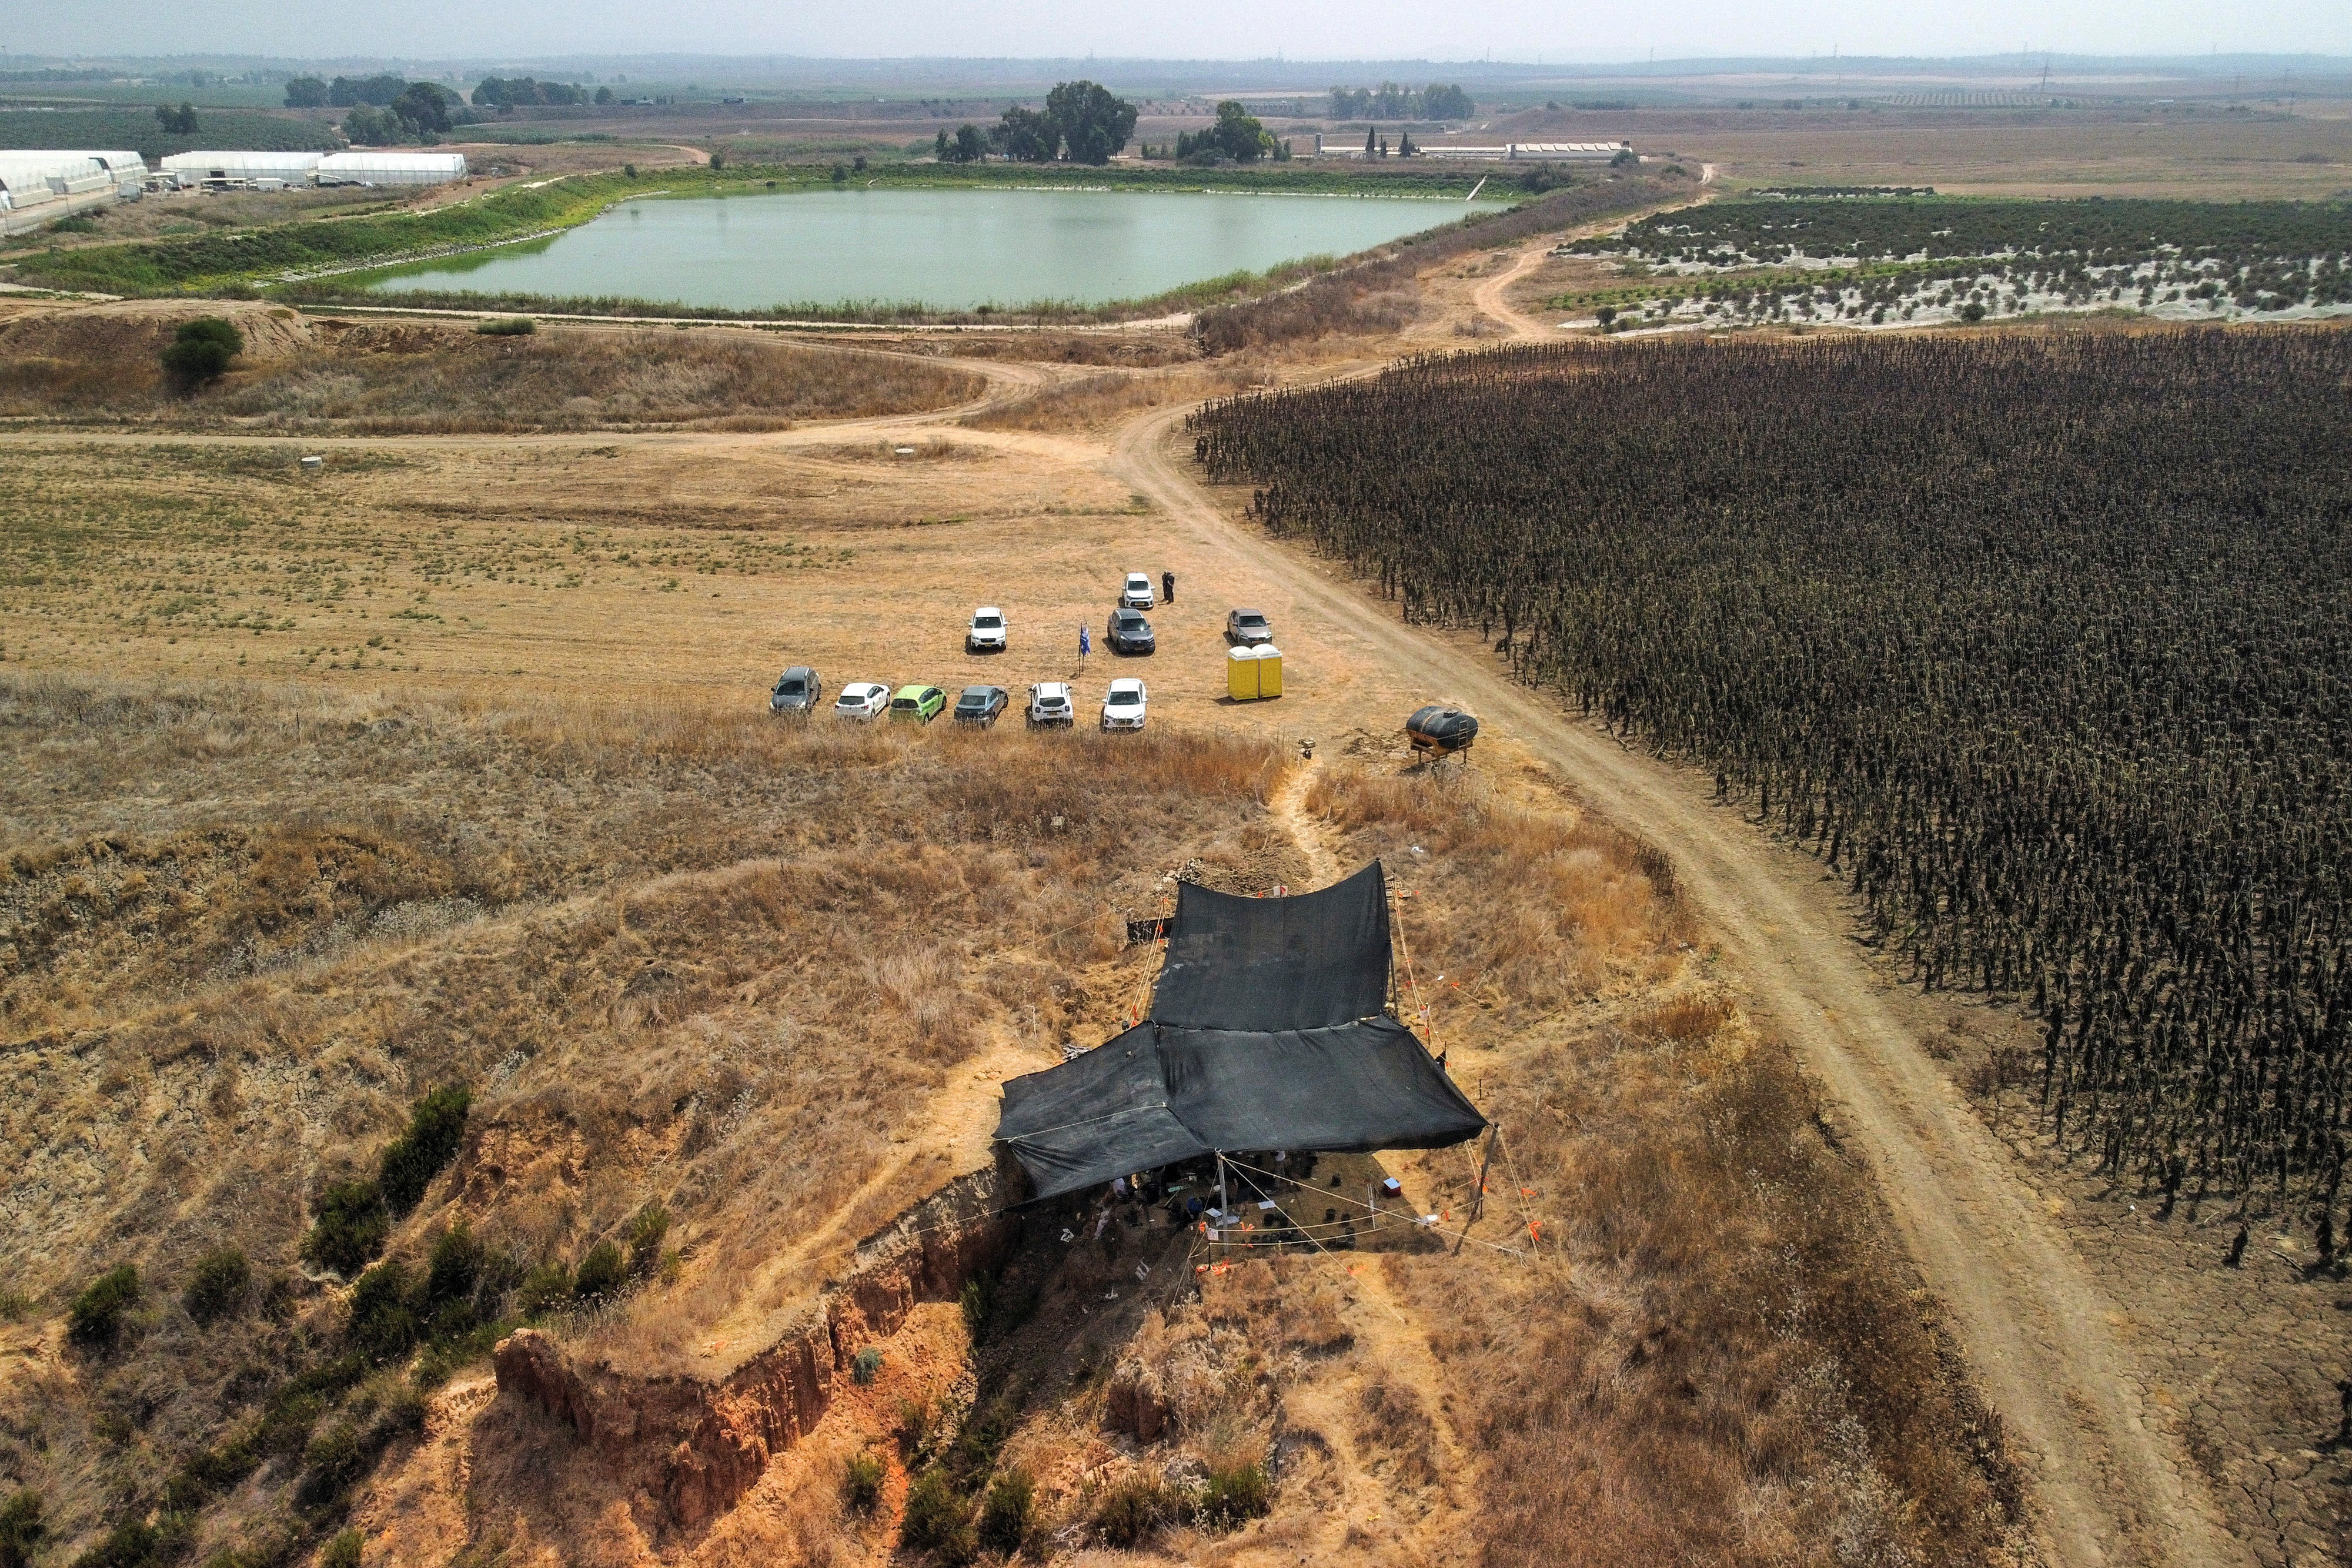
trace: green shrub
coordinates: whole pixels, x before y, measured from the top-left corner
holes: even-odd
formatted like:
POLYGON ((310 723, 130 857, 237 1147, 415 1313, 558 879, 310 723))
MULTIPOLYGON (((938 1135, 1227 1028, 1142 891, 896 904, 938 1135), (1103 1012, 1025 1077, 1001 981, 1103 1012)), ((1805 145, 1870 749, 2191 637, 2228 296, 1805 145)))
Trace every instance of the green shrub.
POLYGON ((165 1512, 152 1525, 142 1519, 130 1519, 118 1523, 110 1533, 74 1559, 74 1568, 155 1568, 184 1555, 193 1543, 193 1523, 185 1513, 165 1512))
POLYGON ((551 1260, 532 1269, 526 1276, 518 1289, 516 1305, 519 1314, 526 1320, 534 1320, 569 1307, 574 1299, 574 1285, 571 1270, 561 1261, 551 1260))
POLYGON ((349 1421, 340 1421, 312 1439, 304 1451, 304 1471, 296 1500, 307 1508, 321 1508, 339 1500, 365 1470, 369 1457, 356 1428, 349 1421))
POLYGON ((925 1471, 908 1490, 899 1539, 903 1546, 929 1552, 943 1563, 957 1564, 968 1563, 977 1554, 977 1542, 970 1517, 970 1505, 942 1473, 935 1469, 925 1471))
POLYGON ((448 1304, 469 1301, 483 1272, 485 1250, 463 1219, 442 1233, 436 1240, 430 1255, 425 1282, 425 1297, 428 1306, 436 1310, 448 1304))
POLYGON ((920 1452, 930 1437, 934 1422, 933 1409, 929 1401, 904 1398, 899 1402, 896 1432, 904 1451, 910 1458, 920 1452))
POLYGON ((602 1241, 593 1246, 580 1263, 573 1283, 573 1293, 576 1300, 583 1303, 604 1302, 616 1298, 627 1278, 621 1249, 611 1241, 602 1241))
POLYGON ((1212 1469, 1206 1486, 1196 1505, 1196 1515, 1204 1527, 1216 1530, 1230 1530, 1250 1520, 1265 1516, 1270 1510, 1270 1482, 1263 1465, 1255 1462, 1223 1469, 1212 1469))
POLYGON ((1098 1542, 1120 1549, 1133 1548, 1150 1535, 1173 1511, 1165 1490, 1157 1483, 1140 1476, 1131 1476, 1107 1492, 1099 1500, 1088 1522, 1090 1531, 1098 1542))
POLYGON ((361 1568, 364 1537, 361 1531, 353 1529, 340 1532, 321 1549, 317 1559, 317 1568, 361 1568))
POLYGON ((855 1512, 871 1516, 880 1502, 886 1473, 882 1461, 869 1454, 860 1453, 850 1457, 845 1463, 842 1489, 844 1504, 855 1512))
POLYGON ((120 1333, 121 1313, 140 1301, 142 1293, 137 1270, 127 1262, 106 1271, 74 1299, 69 1308, 69 1337, 77 1343, 92 1350, 112 1347, 120 1333))
POLYGON ((866 1346, 859 1350, 853 1359, 852 1372, 853 1381, 859 1385, 866 1385, 872 1383, 884 1363, 883 1354, 877 1347, 866 1346))
POLYGON ((633 1219, 625 1234, 629 1248, 628 1269, 632 1278, 643 1279, 654 1273, 661 1262, 663 1246, 672 1219, 668 1212, 657 1200, 646 1204, 633 1219))
POLYGON ((455 1156, 460 1145, 470 1104, 470 1091, 463 1084, 449 1084, 432 1092, 415 1103, 408 1129, 387 1147, 382 1156, 379 1184, 384 1206, 396 1217, 407 1214, 421 1199, 431 1182, 455 1156))
POLYGON ((406 1268, 397 1261, 387 1261, 368 1270, 359 1277, 351 1300, 346 1338, 352 1349, 371 1364, 381 1364, 406 1354, 423 1334, 412 1301, 412 1284, 406 1268))
POLYGON ((536 330, 535 319, 528 317, 508 317, 487 319, 478 322, 475 329, 478 335, 494 336, 509 336, 533 335, 536 330))
POLYGON ((43 1500, 37 1490, 19 1489, 0 1506, 0 1568, 29 1568, 33 1552, 46 1530, 42 1517, 43 1500))
POLYGON ((961 1293, 960 1303, 970 1339, 975 1345, 983 1340, 990 1322, 992 1302, 992 1291, 985 1277, 976 1277, 967 1282, 961 1293))
POLYGON ((306 1261, 348 1279, 356 1277, 383 1249, 391 1225, 377 1184, 371 1182, 347 1182, 328 1186, 318 1201, 313 1226, 301 1245, 301 1256, 306 1261))
POLYGON ((280 1394, 265 1411, 254 1430, 253 1442, 262 1451, 280 1457, 298 1455, 307 1447, 316 1422, 324 1412, 326 1402, 318 1391, 296 1390, 280 1394))
POLYGON ((182 1305, 190 1317, 200 1324, 209 1324, 236 1311, 243 1303, 250 1280, 250 1267, 244 1252, 229 1246, 208 1253, 195 1262, 181 1295, 182 1305))
POLYGON ((168 377, 185 389, 218 381, 245 346, 241 334, 230 321, 216 318, 200 318, 184 322, 177 329, 173 342, 161 350, 160 361, 168 377))
POLYGON ((1034 1503, 1034 1483, 1025 1472, 1015 1469, 998 1478, 990 1487, 982 1508, 978 1534, 980 1547, 1009 1556, 1018 1551, 1030 1528, 1034 1503))

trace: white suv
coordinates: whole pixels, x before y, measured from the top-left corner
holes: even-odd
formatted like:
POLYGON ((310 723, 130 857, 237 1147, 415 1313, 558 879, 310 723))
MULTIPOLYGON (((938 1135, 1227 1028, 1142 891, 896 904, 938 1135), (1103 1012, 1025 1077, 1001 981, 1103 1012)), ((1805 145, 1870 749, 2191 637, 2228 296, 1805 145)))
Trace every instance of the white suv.
POLYGON ((1147 694, 1144 681, 1134 678, 1120 678, 1111 682, 1101 713, 1101 727, 1104 731, 1144 729, 1147 711, 1147 694))
POLYGON ((1027 721, 1031 727, 1072 727, 1075 719, 1075 705, 1070 686, 1066 683, 1051 682, 1034 685, 1030 689, 1030 700, 1027 709, 1027 721))
POLYGON ((1120 600, 1121 607, 1148 611, 1155 606, 1155 596, 1151 580, 1146 573, 1131 572, 1127 574, 1120 600))
POLYGON ((995 607, 983 606, 975 610, 967 631, 966 646, 967 653, 1004 652, 1007 646, 1007 626, 1002 611, 995 607))

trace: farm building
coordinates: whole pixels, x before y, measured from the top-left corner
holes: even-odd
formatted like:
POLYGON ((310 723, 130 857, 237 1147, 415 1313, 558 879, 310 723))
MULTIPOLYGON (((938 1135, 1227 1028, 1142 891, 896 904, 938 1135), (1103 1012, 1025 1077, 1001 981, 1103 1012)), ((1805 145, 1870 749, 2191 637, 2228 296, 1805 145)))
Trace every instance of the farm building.
POLYGON ((1498 161, 1607 162, 1632 152, 1629 141, 1512 143, 1483 146, 1433 144, 1418 147, 1419 155, 1438 158, 1478 159, 1498 161))
POLYGON ((319 162, 315 173, 320 185, 413 186, 448 183, 467 178, 467 164, 463 153, 403 149, 381 152, 331 153, 319 162))
POLYGON ((217 188, 268 179, 290 184, 308 184, 324 155, 316 152, 276 151, 199 151, 168 155, 160 164, 164 172, 176 175, 181 185, 197 184, 217 188))
POLYGON ((144 162, 135 152, 9 151, 0 152, 0 234, 21 232, 122 197, 138 196, 145 172, 144 162))

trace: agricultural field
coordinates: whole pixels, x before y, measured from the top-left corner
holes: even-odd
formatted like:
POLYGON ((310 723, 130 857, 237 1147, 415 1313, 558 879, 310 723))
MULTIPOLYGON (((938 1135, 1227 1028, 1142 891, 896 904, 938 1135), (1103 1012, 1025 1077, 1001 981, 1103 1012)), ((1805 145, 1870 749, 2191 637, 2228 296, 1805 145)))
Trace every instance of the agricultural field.
POLYGON ((2032 1077, 2053 1136, 2161 1199, 2273 1213, 2333 1259, 2348 1109, 2330 1087, 2344 1074, 2341 878, 2352 834, 2342 762, 2347 503, 2336 457, 2352 437, 2352 336, 2283 331, 1507 350, 1414 363, 1372 382, 1219 404, 1197 417, 1199 456, 1213 476, 1251 482, 1264 525, 1350 559, 1414 619, 1477 627, 1527 679, 1553 686, 1613 731, 1711 770, 1720 794, 1815 852, 1867 911, 1867 928, 1926 988, 1974 987, 2024 1001, 2044 1034, 2032 1077), (2035 454, 1989 482, 1968 453, 2035 454), (1552 461, 1558 430, 1578 430, 1575 462, 1552 461))
POLYGON ((1607 309, 1627 328, 1844 322, 1874 326, 1926 325, 2010 316, 2116 309, 2176 320, 2301 319, 2352 312, 2352 204, 2213 204, 2137 201, 2040 202, 1938 199, 1931 195, 1818 194, 1793 188, 1781 199, 1744 198, 1643 218, 1620 234, 1578 241, 1570 253, 1608 262, 1621 277, 1546 301, 1555 310, 1607 309))

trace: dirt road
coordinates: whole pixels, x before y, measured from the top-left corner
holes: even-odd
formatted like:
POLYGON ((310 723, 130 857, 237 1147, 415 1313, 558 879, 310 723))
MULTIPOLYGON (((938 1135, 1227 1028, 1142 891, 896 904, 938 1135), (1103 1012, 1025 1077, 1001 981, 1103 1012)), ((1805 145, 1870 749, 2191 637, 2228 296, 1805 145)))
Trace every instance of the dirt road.
POLYGON ((1842 1113, 1836 1135, 1870 1166, 1924 1282, 1948 1306, 1953 1329, 2037 1484, 2045 1554, 2057 1564, 2214 1564, 2252 1561, 2228 1533, 2126 1343, 2132 1331, 1968 1105, 1905 1027, 1885 988, 1850 940, 1851 923, 1811 860, 1776 846, 1735 810, 1714 805, 1696 777, 1625 748, 1513 682, 1469 645, 1399 623, 1387 607, 1300 556, 1244 531, 1202 487, 1179 441, 1182 409, 1150 414, 1120 433, 1110 470, 1153 502, 1206 553, 1223 553, 1234 569, 1279 580, 1314 622, 1289 634, 1304 643, 1339 634, 1476 707, 1487 723, 1568 776, 1597 810, 1672 854, 1679 879, 1761 1006, 1804 1056, 1842 1113))

